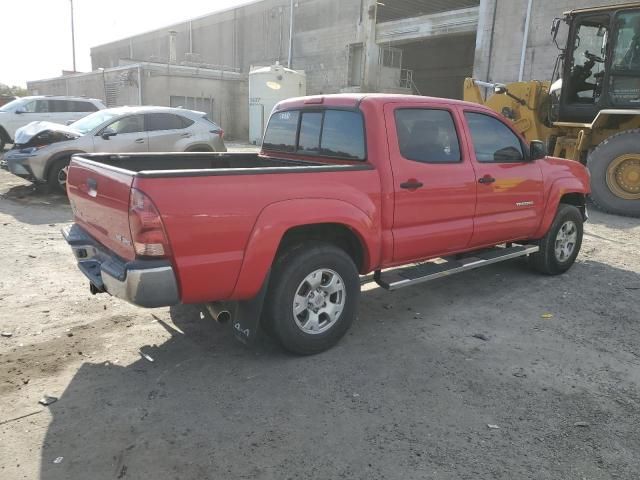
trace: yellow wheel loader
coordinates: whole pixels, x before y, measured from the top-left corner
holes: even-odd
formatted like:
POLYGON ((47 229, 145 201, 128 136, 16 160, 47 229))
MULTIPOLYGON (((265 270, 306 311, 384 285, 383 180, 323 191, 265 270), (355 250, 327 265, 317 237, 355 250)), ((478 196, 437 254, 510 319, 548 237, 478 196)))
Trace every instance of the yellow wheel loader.
POLYGON ((551 31, 556 46, 558 33, 563 22, 568 25, 568 34, 564 47, 558 46, 560 52, 550 81, 534 81, 499 84, 465 79, 463 99, 485 105, 513 121, 516 128, 529 140, 544 140, 551 155, 575 160, 587 165, 591 173, 592 201, 602 210, 623 215, 640 217, 640 2, 619 5, 571 10, 554 20, 551 31), (493 89, 493 94, 485 99, 481 88, 493 89))

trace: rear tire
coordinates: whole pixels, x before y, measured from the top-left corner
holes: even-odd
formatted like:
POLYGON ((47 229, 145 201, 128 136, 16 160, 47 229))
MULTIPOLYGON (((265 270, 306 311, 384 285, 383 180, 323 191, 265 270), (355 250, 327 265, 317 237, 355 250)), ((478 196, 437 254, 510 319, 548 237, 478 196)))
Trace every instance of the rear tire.
POLYGON ((47 178, 47 184, 51 192, 66 194, 66 182, 68 166, 70 162, 70 158, 63 158, 55 161, 50 167, 47 178))
POLYGON ((1 132, 0 133, 0 154, 3 152, 6 145, 6 141, 1 132))
POLYGON ((591 175, 591 199, 598 208, 606 212, 627 216, 640 217, 640 129, 621 132, 612 136, 601 143, 592 151, 588 158, 588 165, 591 175))
POLYGON ((343 337, 351 325, 357 314, 360 285, 358 273, 354 262, 346 252, 330 244, 318 242, 308 242, 292 248, 275 261, 270 282, 270 286, 265 303, 265 330, 272 333, 276 340, 288 351, 302 355, 316 354, 331 348, 343 337))
POLYGON ((556 275, 564 273, 573 265, 581 247, 583 235, 583 219, 580 210, 572 205, 560 204, 554 220, 548 232, 538 243, 540 251, 529 256, 529 263, 535 270, 548 275, 556 275))

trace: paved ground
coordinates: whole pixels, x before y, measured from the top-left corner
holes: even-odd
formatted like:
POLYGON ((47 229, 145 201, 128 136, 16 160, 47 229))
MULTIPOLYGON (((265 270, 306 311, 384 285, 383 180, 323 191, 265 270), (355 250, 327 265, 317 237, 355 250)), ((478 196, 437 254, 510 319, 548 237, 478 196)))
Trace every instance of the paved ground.
POLYGON ((235 342, 229 329, 202 318, 199 308, 186 306, 153 310, 138 309, 103 295, 92 296, 58 230, 72 219, 64 197, 46 195, 0 170, 0 330, 13 336, 0 338, 0 479, 338 479, 632 479, 640 476, 640 221, 592 212, 580 260, 566 276, 551 278, 533 274, 520 262, 504 264, 390 294, 366 284, 359 319, 345 339, 329 352, 309 358, 291 357, 266 340, 250 351, 235 342), (37 404, 44 393, 60 398, 47 408, 37 404))

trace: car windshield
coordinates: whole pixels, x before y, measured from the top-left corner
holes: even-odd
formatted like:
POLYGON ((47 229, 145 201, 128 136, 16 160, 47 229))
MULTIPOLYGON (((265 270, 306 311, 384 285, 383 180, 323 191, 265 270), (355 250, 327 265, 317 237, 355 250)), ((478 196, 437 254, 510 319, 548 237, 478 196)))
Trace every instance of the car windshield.
POLYGON ((88 133, 103 123, 117 116, 117 114, 115 113, 102 110, 102 111, 95 112, 71 124, 69 127, 75 130, 84 135, 88 133))
POLYGON ((24 99, 20 98, 7 103, 4 105, 0 107, 0 111, 6 111, 10 112, 15 111, 16 108, 22 105, 25 101, 24 99))

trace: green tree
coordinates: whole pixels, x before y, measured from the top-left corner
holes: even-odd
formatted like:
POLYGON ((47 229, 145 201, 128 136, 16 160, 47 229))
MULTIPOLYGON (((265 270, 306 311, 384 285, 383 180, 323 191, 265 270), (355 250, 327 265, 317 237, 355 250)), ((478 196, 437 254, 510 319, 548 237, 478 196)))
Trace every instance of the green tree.
POLYGON ((13 96, 22 97, 28 95, 27 89, 19 86, 9 86, 0 82, 0 96, 13 96))

